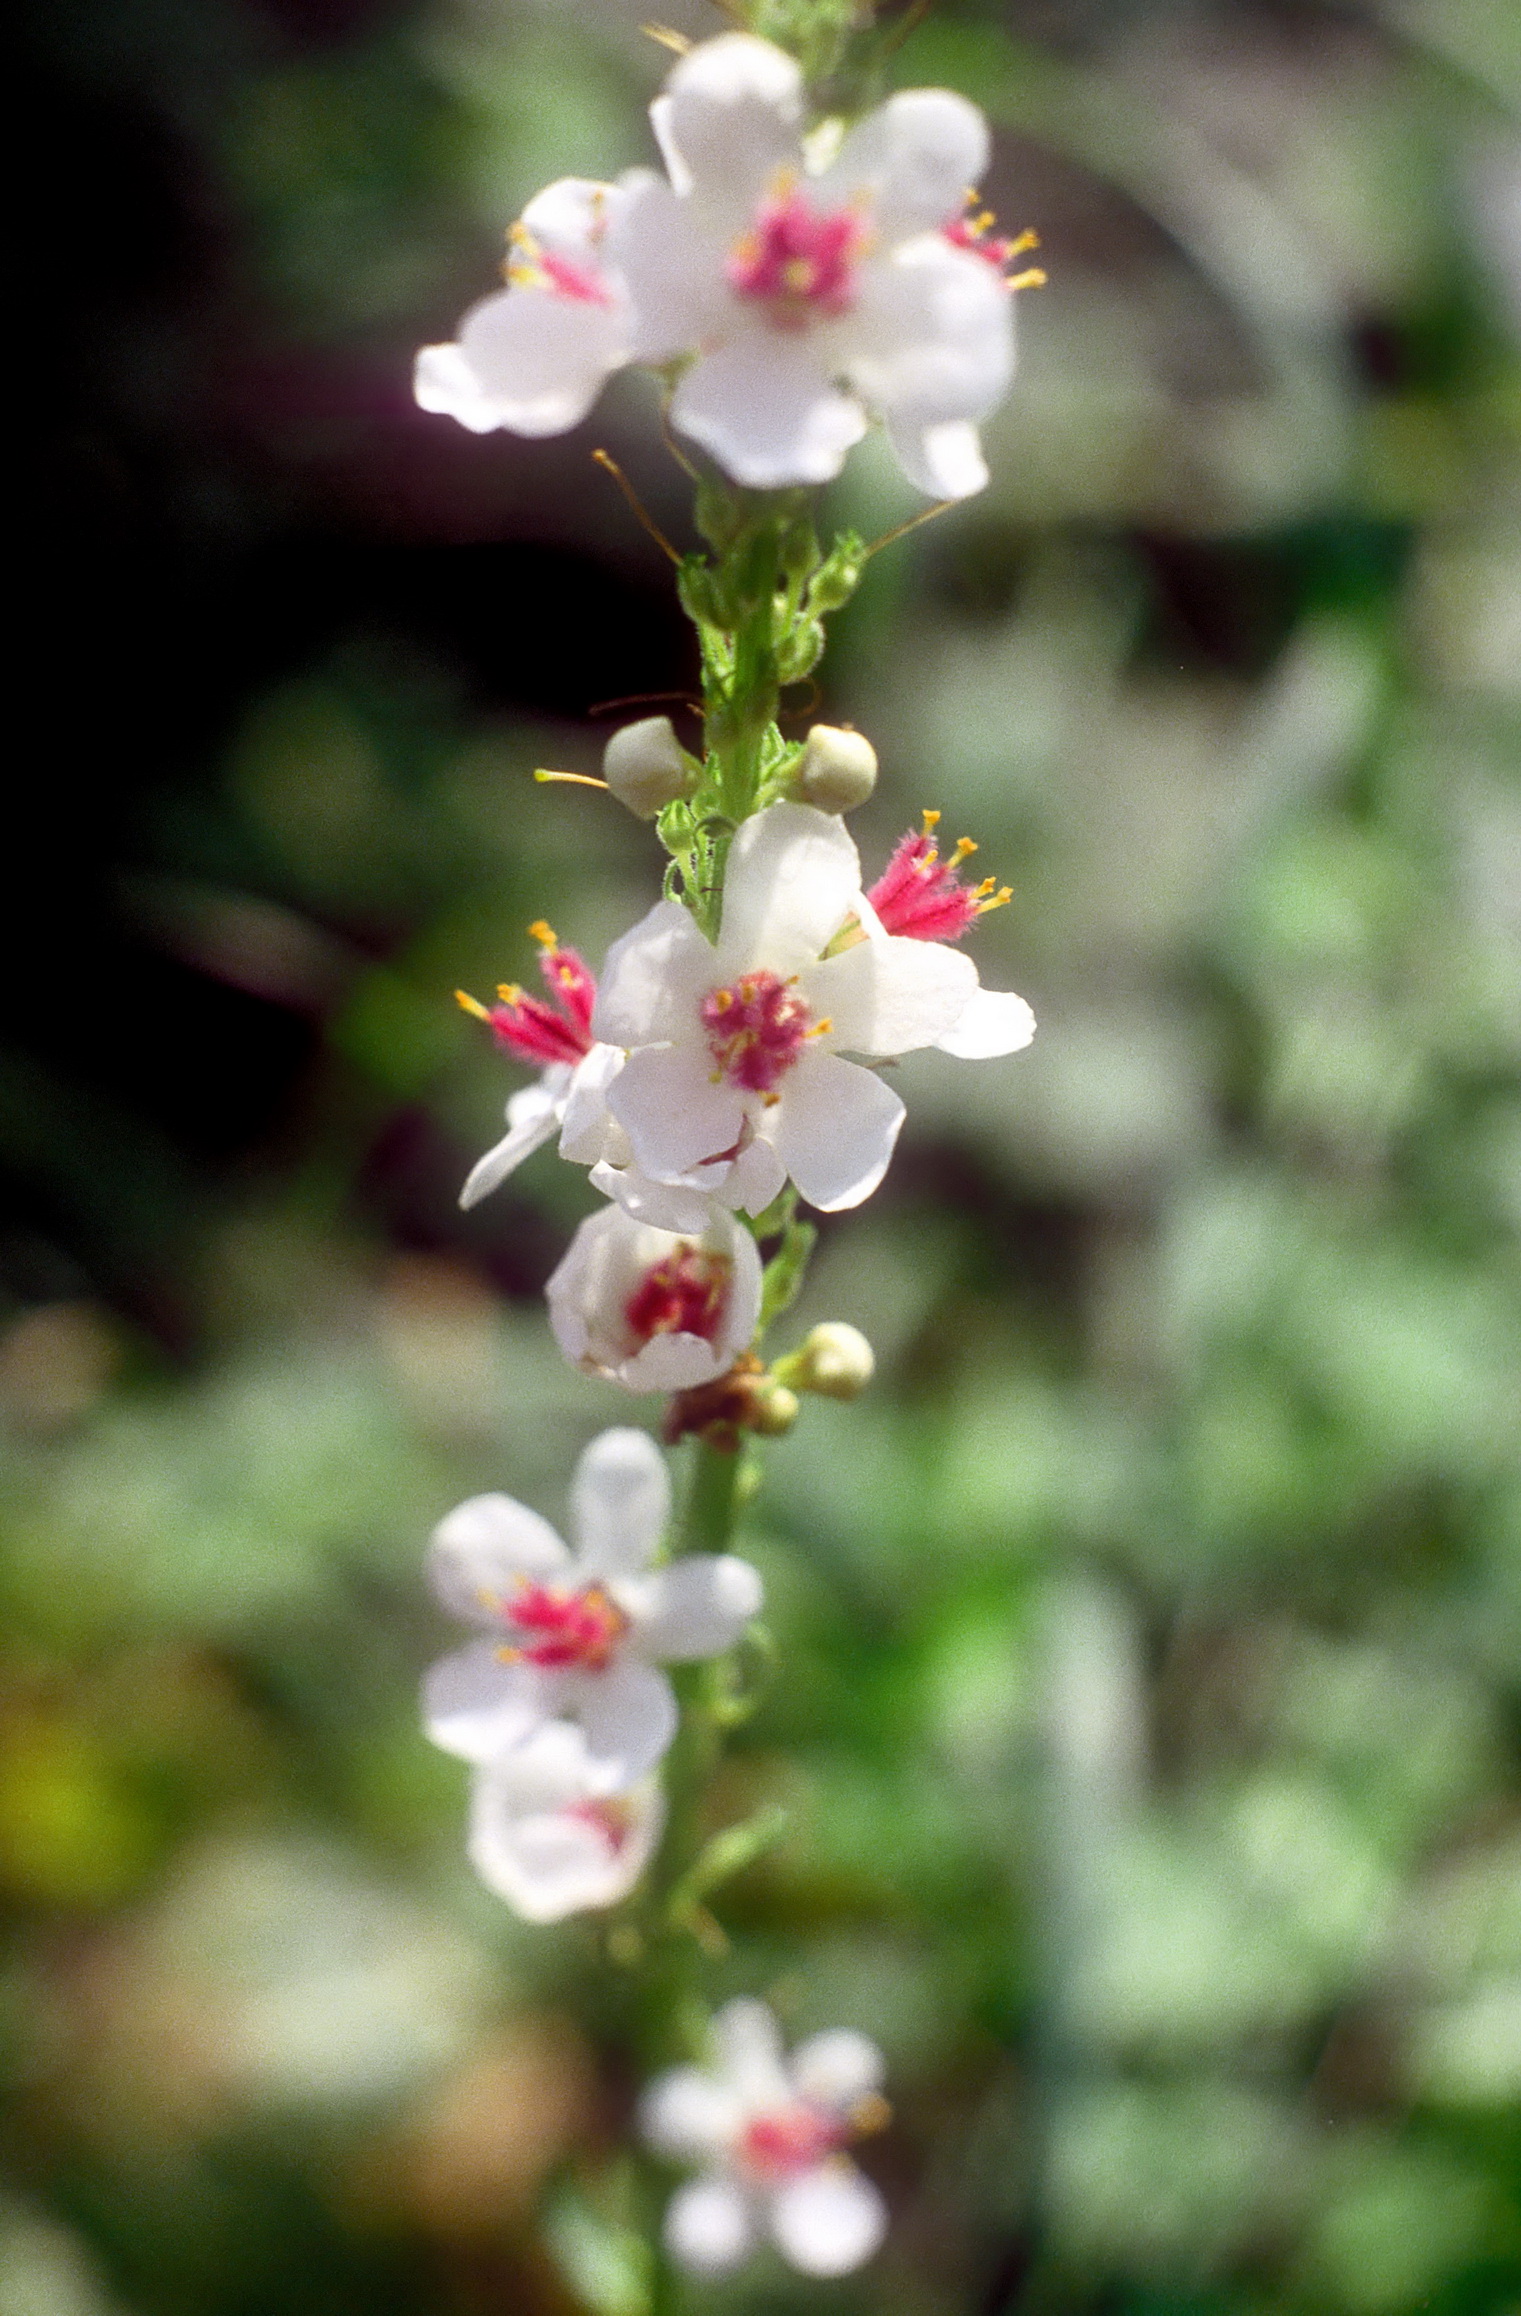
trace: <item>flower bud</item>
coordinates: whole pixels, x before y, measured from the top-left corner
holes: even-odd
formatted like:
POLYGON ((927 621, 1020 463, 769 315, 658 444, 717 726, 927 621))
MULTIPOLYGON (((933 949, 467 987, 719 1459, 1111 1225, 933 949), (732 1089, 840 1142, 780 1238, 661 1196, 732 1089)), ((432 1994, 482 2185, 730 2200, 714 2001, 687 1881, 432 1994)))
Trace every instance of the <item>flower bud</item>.
POLYGON ((815 1326, 798 1350, 776 1365, 775 1375, 796 1390, 846 1401, 856 1399, 873 1378, 875 1362, 871 1346, 859 1329, 840 1321, 815 1326))
POLYGON ((690 793, 695 783, 695 768, 680 744, 668 716, 654 716, 636 722, 613 733, 603 753, 603 776, 612 794, 638 818, 652 820, 664 806, 690 793))
POLYGON ((792 1429, 800 1411, 800 1404, 794 1391, 767 1379, 754 1393, 749 1425, 762 1436, 771 1437, 783 1436, 792 1429))
POLYGON ((876 754, 869 741, 853 729, 814 725, 809 732, 795 775, 795 793, 799 799, 829 813, 843 813, 860 805, 871 795, 876 783, 878 767, 876 754))

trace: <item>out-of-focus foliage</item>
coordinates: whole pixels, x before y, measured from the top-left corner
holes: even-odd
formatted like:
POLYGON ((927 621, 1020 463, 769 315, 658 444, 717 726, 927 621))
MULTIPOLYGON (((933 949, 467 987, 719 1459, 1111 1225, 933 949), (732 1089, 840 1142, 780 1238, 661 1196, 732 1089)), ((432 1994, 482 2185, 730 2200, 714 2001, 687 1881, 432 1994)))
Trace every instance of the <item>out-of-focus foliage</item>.
MULTIPOLYGON (((753 1518, 781 1671, 714 1794, 715 1823, 779 1800, 794 1831, 733 1886, 715 1992, 767 1991, 793 2027, 859 2024, 888 2046, 898 2121, 873 2151, 897 2224, 874 2270, 826 2294, 844 2316, 1515 2316, 1521 2289, 1521 33, 1510 2, 947 4, 909 35, 896 74, 965 88, 997 122, 996 208, 1041 230, 1051 286, 1023 302, 1024 376, 990 433, 991 492, 878 560, 827 664, 829 709, 871 732, 887 775, 857 834, 874 861, 923 804, 974 835, 1017 899, 976 936, 984 978, 1031 995, 1042 1033, 1014 1064, 905 1064, 913 1124, 886 1191, 827 1232, 790 1333, 842 1316, 872 1335, 880 1385, 774 1446, 753 1518)), ((535 916, 594 956, 654 890, 651 848, 612 808, 526 774, 595 762, 597 695, 688 680, 649 591, 664 583, 585 451, 611 441, 673 528, 683 506, 637 381, 566 445, 471 443, 406 410, 407 356, 488 282, 502 222, 545 177, 637 160, 660 61, 627 9, 520 0, 371 12, 79 3, 45 20, 53 70, 101 113, 152 122, 181 195, 229 249, 216 292, 159 288, 96 320, 91 371, 162 528, 250 557, 242 609, 275 633, 300 564, 259 564, 259 541, 321 530, 333 609, 320 650, 272 644, 195 731, 166 704, 203 678, 198 645, 162 642, 167 758, 145 713, 111 855, 110 908, 177 971, 171 1069, 110 1002, 0 1059, 19 1219, 4 1252, 0 1899, 6 1913, 3 2316, 549 2316, 627 2306, 622 1999, 593 1929, 526 1933, 473 1883, 462 1859, 462 1775, 417 1737, 413 1683, 437 1641, 417 1576, 427 1526, 465 1491, 501 1485, 556 1514, 577 1446, 627 1404, 559 1366, 535 1295, 588 1195, 550 1151, 468 1221, 452 1197, 513 1083, 447 1001, 522 971, 535 916)), ((838 519, 880 531, 913 510, 870 448, 837 491, 838 519)), ((702 2304, 762 2316, 825 2302, 766 2266, 702 2304)))

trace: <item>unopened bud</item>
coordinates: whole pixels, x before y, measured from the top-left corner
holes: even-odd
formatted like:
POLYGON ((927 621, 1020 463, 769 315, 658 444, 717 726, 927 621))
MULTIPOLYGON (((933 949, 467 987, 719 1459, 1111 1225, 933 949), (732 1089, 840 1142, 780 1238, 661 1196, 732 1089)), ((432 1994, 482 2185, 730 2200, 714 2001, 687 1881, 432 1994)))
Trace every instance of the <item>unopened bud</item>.
POLYGON ((816 1326, 797 1350, 777 1365, 775 1372, 796 1390, 846 1401, 856 1399, 872 1380, 875 1366, 873 1350, 862 1332, 845 1322, 831 1322, 816 1326))
POLYGON ((611 793, 639 819, 652 820, 665 805, 690 794, 695 783, 695 768, 680 744, 668 716, 653 716, 624 727, 612 735, 603 753, 603 776, 611 793))
POLYGON ((800 1411, 800 1403, 795 1393, 790 1389, 767 1379, 754 1395, 749 1425, 760 1435, 770 1437, 782 1436, 793 1428, 800 1411))
POLYGON ((862 804, 874 792, 879 764, 874 750, 865 736, 851 729, 814 725, 809 732, 795 774, 795 794, 803 801, 829 813, 844 813, 862 804))

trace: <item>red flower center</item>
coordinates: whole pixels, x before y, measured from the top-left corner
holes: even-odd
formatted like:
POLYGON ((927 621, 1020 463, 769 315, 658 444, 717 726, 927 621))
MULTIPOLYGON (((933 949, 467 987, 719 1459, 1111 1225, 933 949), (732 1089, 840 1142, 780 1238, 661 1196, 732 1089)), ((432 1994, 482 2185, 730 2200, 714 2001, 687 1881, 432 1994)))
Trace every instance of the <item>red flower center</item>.
POLYGON ((584 1799, 568 1804, 562 1814, 584 1824, 604 1841, 610 1854, 615 1857, 621 1853, 633 1830, 633 1808, 625 1797, 615 1796, 602 1799, 584 1799))
POLYGON ((627 1301, 624 1314, 627 1325, 641 1345, 658 1334, 687 1333, 712 1341, 722 1322, 732 1271, 730 1259, 686 1242, 649 1269, 627 1301))
POLYGON ((907 833, 896 847, 883 874, 866 895, 888 934, 945 943, 959 939, 979 916, 1010 901, 1010 888, 998 888, 990 877, 971 887, 961 882, 962 865, 978 847, 969 839, 959 839, 949 859, 943 858, 934 839, 940 813, 925 812, 923 829, 907 833))
POLYGON ((571 1592, 525 1581, 504 1609, 513 1628, 532 1637, 502 1652, 505 1657, 554 1669, 575 1668, 601 1672, 607 1667, 628 1627, 628 1618, 599 1584, 571 1592))
POLYGON ((805 1003, 793 993, 792 984, 763 968, 706 995, 699 1012, 719 1076, 743 1091, 770 1093, 798 1058, 805 1040, 824 1024, 815 1025, 805 1003))
POLYGON ((516 1056, 539 1064, 576 1063, 592 1049, 591 1021, 597 995, 596 980, 577 951, 560 945, 551 927, 541 920, 529 927, 530 934, 540 942, 540 969, 554 1003, 534 998, 516 984, 502 984, 498 991, 498 1005, 487 1008, 461 990, 455 994, 463 1009, 490 1025, 499 1042, 516 1056))
POLYGON ((728 282, 738 296, 762 305, 772 326, 790 331, 805 328, 814 317, 835 317, 849 310, 855 299, 854 262, 865 242, 860 217, 854 210, 816 211, 801 192, 795 191, 763 201, 751 228, 733 248, 726 267, 728 282))
POLYGON ((846 2144, 850 2133, 841 2121, 801 2102, 794 2106, 755 2117, 745 2128, 736 2151, 741 2164, 757 2179, 768 2182, 778 2181, 810 2169, 846 2144))

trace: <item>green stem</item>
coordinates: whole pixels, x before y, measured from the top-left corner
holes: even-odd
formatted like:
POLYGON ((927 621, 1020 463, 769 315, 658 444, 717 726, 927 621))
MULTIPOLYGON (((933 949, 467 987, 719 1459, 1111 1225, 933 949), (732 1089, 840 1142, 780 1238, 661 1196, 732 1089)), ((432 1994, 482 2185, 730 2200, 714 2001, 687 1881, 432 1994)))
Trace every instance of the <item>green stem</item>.
POLYGON ((738 1513, 738 1489, 741 1455, 716 1448, 704 1440, 698 1440, 681 1538, 682 1551, 721 1552, 730 1548, 738 1513))

